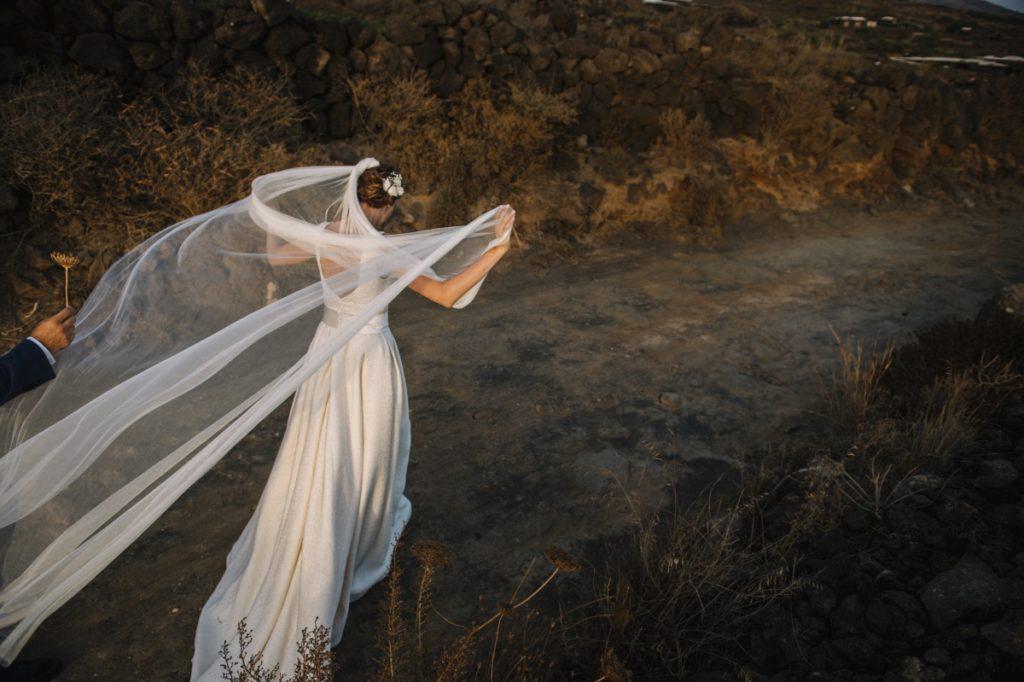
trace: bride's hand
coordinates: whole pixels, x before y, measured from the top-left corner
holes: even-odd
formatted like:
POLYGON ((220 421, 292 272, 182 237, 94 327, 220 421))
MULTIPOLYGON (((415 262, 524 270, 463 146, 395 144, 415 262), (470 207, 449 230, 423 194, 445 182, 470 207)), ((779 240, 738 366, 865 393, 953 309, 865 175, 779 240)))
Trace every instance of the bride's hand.
POLYGON ((498 212, 498 220, 495 229, 495 236, 502 239, 512 227, 514 223, 516 212, 509 205, 503 205, 498 212))

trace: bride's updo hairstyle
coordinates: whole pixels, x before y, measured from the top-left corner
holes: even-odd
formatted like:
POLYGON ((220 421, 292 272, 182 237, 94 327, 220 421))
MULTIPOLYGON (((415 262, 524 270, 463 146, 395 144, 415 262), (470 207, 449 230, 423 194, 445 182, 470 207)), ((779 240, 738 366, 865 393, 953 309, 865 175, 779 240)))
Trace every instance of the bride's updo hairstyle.
POLYGON ((392 196, 385 188, 385 179, 397 170, 393 166, 381 165, 376 167, 366 169, 359 175, 357 192, 359 201, 375 208, 381 208, 392 205, 397 201, 398 197, 392 196))

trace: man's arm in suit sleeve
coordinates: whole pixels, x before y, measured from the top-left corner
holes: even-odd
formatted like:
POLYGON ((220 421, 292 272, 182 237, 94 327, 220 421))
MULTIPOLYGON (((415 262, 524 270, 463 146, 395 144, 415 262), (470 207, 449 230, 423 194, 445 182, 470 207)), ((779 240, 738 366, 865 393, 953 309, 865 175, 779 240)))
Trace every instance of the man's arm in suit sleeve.
POLYGON ((25 339, 7 353, 0 357, 0 404, 6 402, 14 397, 54 378, 55 373, 42 349, 31 339, 25 339))

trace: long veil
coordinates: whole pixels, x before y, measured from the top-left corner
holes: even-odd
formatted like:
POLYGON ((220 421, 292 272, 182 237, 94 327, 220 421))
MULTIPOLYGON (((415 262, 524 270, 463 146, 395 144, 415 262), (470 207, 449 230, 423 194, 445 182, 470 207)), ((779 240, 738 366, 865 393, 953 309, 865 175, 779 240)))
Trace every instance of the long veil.
MULTIPOLYGON (((444 280, 463 269, 508 234, 496 236, 496 207, 462 225, 391 235, 376 231, 360 208, 356 191, 358 174, 379 163, 370 157, 353 166, 298 167, 257 177, 247 198, 166 227, 133 249, 108 270, 80 309, 75 341, 60 354, 56 378, 0 407, 0 662, 11 663, 40 623, 93 579, 237 443, 420 274, 444 280), (341 297, 374 277, 390 277, 388 288, 340 325, 328 346, 314 353, 308 347, 322 312, 325 287, 341 297), (325 278, 317 260, 277 268, 267 250, 268 235, 338 264, 337 273, 325 278)), ((475 297, 479 284, 455 303, 461 308, 475 297)))

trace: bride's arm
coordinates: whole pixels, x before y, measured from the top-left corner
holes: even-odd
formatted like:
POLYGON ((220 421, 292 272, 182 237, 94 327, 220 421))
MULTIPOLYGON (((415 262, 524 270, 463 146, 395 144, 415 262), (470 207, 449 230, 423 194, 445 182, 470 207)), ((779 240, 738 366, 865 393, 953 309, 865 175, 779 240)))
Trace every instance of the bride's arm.
POLYGON ((266 233, 266 252, 269 264, 274 267, 279 266, 296 264, 310 259, 314 254, 294 244, 279 239, 268 230, 266 233))
POLYGON ((418 277, 410 283, 409 288, 429 299, 447 308, 451 308, 458 299, 484 277, 509 250, 509 243, 504 243, 488 250, 475 261, 458 274, 444 281, 440 281, 423 275, 418 277))
MULTIPOLYGON (((410 283, 409 288, 429 299, 447 308, 451 308, 454 303, 482 279, 510 249, 507 241, 486 251, 475 261, 458 274, 444 281, 421 275, 410 283)), ((497 235, 501 235, 511 228, 516 213, 509 208, 502 212, 496 231, 497 235)))

